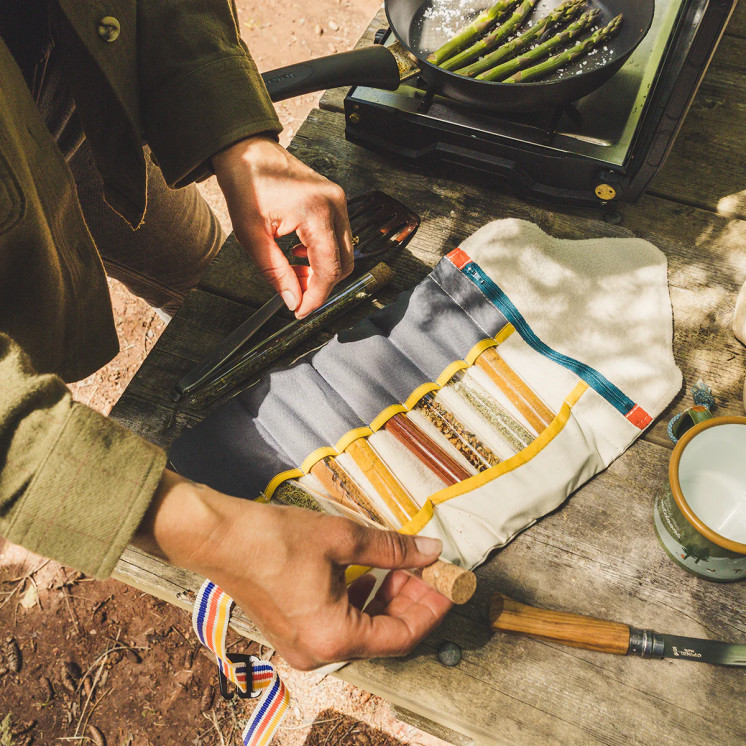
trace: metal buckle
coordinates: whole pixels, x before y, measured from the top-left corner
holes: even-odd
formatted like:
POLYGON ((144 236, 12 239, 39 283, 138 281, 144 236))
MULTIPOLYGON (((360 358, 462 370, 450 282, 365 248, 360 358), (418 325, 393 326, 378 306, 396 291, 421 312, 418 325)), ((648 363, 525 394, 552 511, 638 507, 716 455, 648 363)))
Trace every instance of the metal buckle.
POLYGON ((234 664, 244 663, 246 667, 246 679, 247 689, 244 693, 237 685, 233 691, 228 691, 228 685, 229 681, 223 672, 222 667, 218 664, 219 687, 221 696, 226 700, 231 700, 237 694, 240 699, 248 699, 257 697, 261 692, 253 692, 253 668, 252 664, 256 657, 251 655, 235 653, 228 653, 227 656, 228 661, 234 664))

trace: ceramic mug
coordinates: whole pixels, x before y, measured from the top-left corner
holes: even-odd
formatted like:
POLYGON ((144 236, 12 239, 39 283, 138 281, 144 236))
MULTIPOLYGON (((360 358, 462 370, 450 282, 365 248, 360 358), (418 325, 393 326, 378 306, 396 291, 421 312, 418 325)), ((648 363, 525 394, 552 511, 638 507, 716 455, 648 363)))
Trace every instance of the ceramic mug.
POLYGON ((664 549, 678 564, 691 573, 710 580, 724 582, 746 579, 746 417, 713 417, 705 407, 699 406, 687 410, 671 422, 670 434, 676 442, 670 461, 668 479, 656 497, 654 505, 654 523, 657 535, 664 549))

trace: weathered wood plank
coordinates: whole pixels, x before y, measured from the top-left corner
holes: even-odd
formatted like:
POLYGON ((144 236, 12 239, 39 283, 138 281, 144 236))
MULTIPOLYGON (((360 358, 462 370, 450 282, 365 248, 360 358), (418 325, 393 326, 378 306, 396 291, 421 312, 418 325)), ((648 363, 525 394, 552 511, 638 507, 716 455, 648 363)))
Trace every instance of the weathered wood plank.
POLYGON ((465 736, 459 733, 428 719, 424 718, 420 715, 400 706, 393 706, 392 709, 397 719, 427 732, 454 746, 474 746, 475 742, 471 737, 465 736))
POLYGON ((670 154, 651 184, 650 193, 701 207, 733 217, 746 218, 746 193, 744 189, 744 143, 746 139, 746 38, 724 36, 670 154))
MULTIPOLYGON (((134 547, 127 547, 115 568, 112 577, 186 610, 191 611, 197 592, 204 581, 200 576, 172 566, 134 547)), ((261 632, 245 614, 241 609, 237 607, 231 617, 231 625, 238 633, 264 644, 268 644, 261 632)))
POLYGON ((726 31, 727 34, 743 38, 746 38, 746 4, 740 1, 736 6, 730 19, 726 31))

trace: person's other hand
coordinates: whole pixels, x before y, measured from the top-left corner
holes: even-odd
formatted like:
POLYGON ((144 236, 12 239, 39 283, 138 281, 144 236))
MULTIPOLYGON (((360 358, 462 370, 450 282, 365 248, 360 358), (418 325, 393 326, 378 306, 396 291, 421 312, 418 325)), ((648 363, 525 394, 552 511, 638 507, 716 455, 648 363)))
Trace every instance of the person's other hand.
POLYGON ((261 135, 240 141, 215 155, 212 161, 219 185, 226 199, 236 237, 251 256, 264 275, 299 319, 304 317, 323 303, 336 283, 351 273, 353 266, 353 248, 344 192, 340 187, 314 171, 292 156, 273 139, 261 135), (275 238, 294 232, 306 248, 311 271, 304 288, 277 244, 275 238))
POLYGON ((361 526, 348 520, 297 508, 261 504, 224 495, 166 472, 160 491, 139 532, 136 543, 176 564, 204 575, 222 587, 262 630, 271 644, 294 667, 306 670, 331 662, 360 658, 404 655, 439 624, 451 607, 451 602, 404 569, 424 567, 438 558, 442 547, 440 541, 361 526), (347 589, 344 577, 345 568, 352 564, 397 570, 390 573, 366 611, 359 610, 372 588, 373 577, 365 576, 347 589))

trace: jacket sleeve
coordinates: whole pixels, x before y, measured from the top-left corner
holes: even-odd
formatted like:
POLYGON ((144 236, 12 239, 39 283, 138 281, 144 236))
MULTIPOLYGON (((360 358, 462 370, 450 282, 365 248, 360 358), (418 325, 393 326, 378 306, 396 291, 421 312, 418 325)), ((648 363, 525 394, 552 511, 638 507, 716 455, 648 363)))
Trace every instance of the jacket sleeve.
POLYGON ((97 577, 107 577, 140 523, 160 481, 166 462, 166 455, 163 451, 93 410, 75 402, 61 379, 53 375, 36 373, 20 347, 6 334, 0 333, 0 521, 0 533, 10 541, 97 577))
POLYGON ((209 174, 209 159, 220 150, 242 139, 262 132, 279 133, 282 129, 261 77, 240 36, 234 0, 138 0, 137 9, 138 66, 140 78, 142 123, 145 137, 170 186, 181 186, 209 174))

